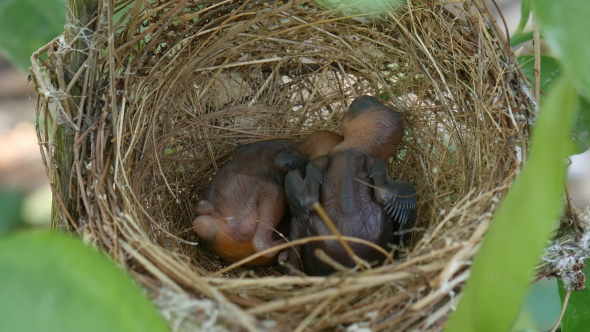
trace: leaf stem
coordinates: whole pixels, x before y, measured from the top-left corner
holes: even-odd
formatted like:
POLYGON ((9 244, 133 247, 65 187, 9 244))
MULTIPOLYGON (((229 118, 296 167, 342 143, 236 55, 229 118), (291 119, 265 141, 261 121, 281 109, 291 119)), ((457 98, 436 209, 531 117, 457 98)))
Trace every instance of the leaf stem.
POLYGON ((552 328, 551 332, 555 332, 559 326, 564 315, 565 311, 567 307, 568 301, 571 294, 571 290, 568 290, 564 299, 561 312, 557 322, 553 329, 552 328))

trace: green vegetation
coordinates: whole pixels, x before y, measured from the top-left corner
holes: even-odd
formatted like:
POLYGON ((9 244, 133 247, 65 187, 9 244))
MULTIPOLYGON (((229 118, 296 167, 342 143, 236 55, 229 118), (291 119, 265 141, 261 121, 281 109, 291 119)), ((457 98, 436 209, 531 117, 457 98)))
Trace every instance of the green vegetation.
MULTIPOLYGON (((523 28, 528 18, 531 3, 540 22, 543 35, 561 62, 549 57, 542 57, 541 88, 549 90, 546 98, 541 100, 541 110, 533 130, 529 161, 501 204, 473 264, 472 273, 457 311, 451 318, 444 331, 509 331, 523 296, 532 276, 533 268, 549 238, 552 225, 557 218, 561 204, 567 155, 587 149, 590 139, 588 135, 588 110, 586 96, 590 96, 590 63, 587 58, 590 48, 587 33, 590 29, 590 3, 571 0, 556 1, 548 0, 523 1, 523 28), (577 150, 572 149, 572 138, 576 144, 577 150)), ((568 307, 569 317, 575 316, 576 323, 563 321, 562 332, 582 331, 578 328, 590 325, 590 315, 573 315, 587 310, 590 289, 575 294, 586 301, 572 301, 568 307)), ((520 58, 528 75, 532 74, 529 56, 520 58)), ((559 293, 565 293, 562 284, 559 293)))
POLYGON ((32 53, 58 36, 64 31, 65 16, 65 0, 5 0, 0 2, 0 50, 16 65, 23 71, 27 71, 30 66, 30 58, 32 53))
POLYGON ((50 232, 27 231, 14 233, 0 238, 0 293, 3 297, 0 301, 0 320, 2 324, 2 331, 15 332, 113 331, 128 331, 149 332, 168 331, 167 325, 147 298, 129 276, 119 269, 105 256, 84 245, 80 241, 58 233, 50 232))

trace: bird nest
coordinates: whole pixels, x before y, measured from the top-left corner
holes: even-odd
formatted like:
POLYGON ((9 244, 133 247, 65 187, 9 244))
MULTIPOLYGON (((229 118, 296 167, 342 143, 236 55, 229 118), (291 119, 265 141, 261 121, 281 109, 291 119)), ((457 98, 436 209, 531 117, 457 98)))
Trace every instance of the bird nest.
POLYGON ((34 54, 31 72, 38 95, 38 138, 54 194, 53 227, 68 229, 113 257, 143 285, 175 329, 300 331, 339 330, 439 330, 456 305, 472 259, 500 199, 519 169, 517 141, 526 150, 528 123, 537 108, 508 44, 483 1, 412 1, 384 11, 358 13, 354 7, 322 6, 313 1, 119 1, 89 2, 98 8, 70 8, 66 33, 34 54), (395 261, 364 271, 343 271, 327 277, 283 276, 281 266, 253 267, 225 262, 200 240, 192 228, 196 207, 213 175, 240 144, 277 138, 299 140, 318 128, 338 131, 342 113, 357 95, 373 95, 400 112, 407 132, 389 166, 392 179, 412 182, 418 190, 417 219, 410 246, 395 261), (85 10, 94 15, 85 18, 76 14, 85 10))

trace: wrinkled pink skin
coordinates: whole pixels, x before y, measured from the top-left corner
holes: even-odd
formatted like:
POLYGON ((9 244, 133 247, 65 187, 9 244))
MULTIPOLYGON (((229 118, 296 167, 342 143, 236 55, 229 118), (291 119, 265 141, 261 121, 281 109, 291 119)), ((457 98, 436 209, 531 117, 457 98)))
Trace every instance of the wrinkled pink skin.
MULTIPOLYGON (((286 203, 283 185, 285 174, 274 167, 273 162, 277 154, 286 149, 296 149, 298 144, 285 140, 274 140, 249 144, 237 148, 235 157, 221 167, 210 183, 204 200, 200 201, 197 207, 198 216, 193 223, 196 233, 223 258, 234 263, 253 254, 285 242, 275 231, 285 214, 286 203)), ((256 266, 272 264, 276 259, 277 252, 272 252, 247 264, 256 266)))

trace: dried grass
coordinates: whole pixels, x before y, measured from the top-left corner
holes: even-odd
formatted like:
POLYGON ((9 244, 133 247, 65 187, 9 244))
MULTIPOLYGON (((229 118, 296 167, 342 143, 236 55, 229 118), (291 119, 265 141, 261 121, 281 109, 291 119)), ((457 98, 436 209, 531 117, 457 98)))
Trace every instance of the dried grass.
POLYGON ((32 71, 38 96, 38 132, 43 158, 52 182, 60 227, 76 231, 132 272, 153 297, 175 329, 190 330, 197 326, 215 326, 217 330, 317 331, 328 328, 342 329, 403 330, 411 327, 421 331, 439 330, 456 304, 461 288, 469 273, 469 266, 500 198, 520 168, 514 145, 519 141, 526 151, 528 123, 537 107, 507 43, 483 1, 411 2, 395 11, 363 15, 319 9, 313 2, 249 1, 116 1, 99 1, 98 16, 87 28, 77 27, 87 49, 75 49, 61 37, 34 54, 32 71), (398 261, 361 272, 347 271, 328 277, 282 276, 280 267, 251 268, 225 263, 191 231, 197 203, 206 189, 209 180, 239 144, 276 138, 300 139, 315 129, 337 130, 342 112, 355 96, 362 94, 379 95, 399 110, 408 129, 403 144, 390 162, 391 177, 415 183, 419 193, 418 218, 411 248, 398 261), (69 165, 56 157, 56 133, 60 127, 73 134, 69 165), (62 65, 68 55, 81 52, 88 58, 78 72, 68 72, 62 65), (56 181, 65 176, 70 181, 65 196, 56 181), (80 88, 83 98, 73 97, 72 88, 80 88))

